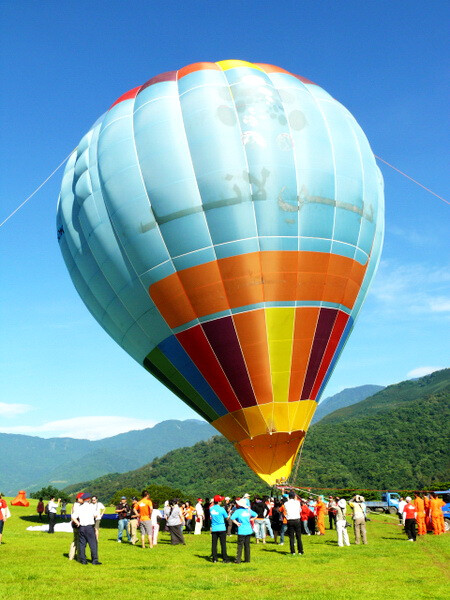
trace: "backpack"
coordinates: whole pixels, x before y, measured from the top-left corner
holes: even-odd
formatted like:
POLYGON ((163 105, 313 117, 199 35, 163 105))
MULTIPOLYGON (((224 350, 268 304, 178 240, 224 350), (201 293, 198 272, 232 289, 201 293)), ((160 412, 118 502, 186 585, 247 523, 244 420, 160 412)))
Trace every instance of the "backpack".
POLYGON ((48 515, 49 513, 49 506, 50 505, 46 504, 44 510, 45 514, 48 515))

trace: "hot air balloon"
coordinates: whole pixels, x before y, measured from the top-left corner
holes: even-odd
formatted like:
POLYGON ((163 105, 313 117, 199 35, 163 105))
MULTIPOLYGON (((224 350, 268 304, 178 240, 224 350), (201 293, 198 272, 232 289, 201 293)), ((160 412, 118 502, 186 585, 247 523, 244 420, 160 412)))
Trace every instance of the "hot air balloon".
POLYGON ((227 60, 216 63, 197 63, 155 77, 121 96, 84 136, 66 164, 57 211, 57 233, 62 254, 77 291, 96 320, 124 350, 234 444, 249 466, 269 484, 289 474, 321 395, 354 324, 379 260, 382 245, 384 216, 383 181, 367 139, 351 113, 315 83, 273 65, 227 60))

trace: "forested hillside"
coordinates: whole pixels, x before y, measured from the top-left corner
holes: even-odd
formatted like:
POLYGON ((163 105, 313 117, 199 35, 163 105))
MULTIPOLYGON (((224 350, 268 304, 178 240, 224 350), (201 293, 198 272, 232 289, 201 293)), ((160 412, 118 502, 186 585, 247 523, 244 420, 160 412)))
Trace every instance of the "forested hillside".
POLYGON ((9 459, 3 462, 0 471, 0 491, 7 494, 15 495, 20 488, 31 492, 49 484, 61 489, 69 484, 83 479, 94 478, 110 472, 124 472, 142 465, 157 456, 161 456, 173 449, 190 445, 209 438, 217 431, 205 422, 194 418, 185 421, 171 420, 164 421, 151 428, 132 431, 95 441, 66 438, 57 438, 45 439, 31 436, 0 433, 0 455, 9 459))
POLYGON ((365 385, 346 389, 345 389, 338 393, 321 401, 317 408, 311 423, 315 423, 319 421, 327 415, 339 409, 355 404, 364 400, 383 389, 383 386, 373 385, 365 385))
MULTIPOLYGON (((446 369, 413 382, 405 382, 389 387, 363 402, 333 413, 311 427, 303 449, 297 480, 292 483, 304 486, 350 488, 373 488, 378 489, 427 487, 450 479, 450 468, 448 451, 449 429, 450 370, 446 369), (359 408, 362 403, 366 405, 363 412, 359 408)), ((180 488, 188 494, 205 496, 217 493, 237 494, 267 491, 267 486, 248 468, 229 442, 219 436, 187 448, 177 449, 130 473, 108 475, 99 479, 66 488, 71 492, 87 489, 94 491, 107 501, 117 489, 130 486, 139 488, 152 483, 180 488)))

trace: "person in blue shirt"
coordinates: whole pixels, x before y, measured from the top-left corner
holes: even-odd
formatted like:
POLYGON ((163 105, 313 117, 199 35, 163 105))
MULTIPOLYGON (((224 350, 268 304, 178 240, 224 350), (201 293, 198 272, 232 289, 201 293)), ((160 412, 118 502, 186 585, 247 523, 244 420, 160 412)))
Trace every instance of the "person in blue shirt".
POLYGON ((212 544, 212 562, 217 563, 218 561, 217 548, 218 541, 220 540, 222 559, 224 563, 230 562, 227 554, 226 539, 226 535, 228 516, 227 511, 221 506, 221 502, 225 499, 221 495, 216 495, 213 500, 214 504, 210 507, 210 511, 212 544))
POLYGON ((253 533, 253 530, 249 519, 257 517, 257 513, 250 509, 247 505, 246 499, 245 498, 236 501, 237 508, 231 516, 232 521, 238 528, 238 540, 237 553, 235 562, 238 564, 241 563, 242 549, 244 549, 244 562, 249 563, 250 561, 250 538, 253 533))

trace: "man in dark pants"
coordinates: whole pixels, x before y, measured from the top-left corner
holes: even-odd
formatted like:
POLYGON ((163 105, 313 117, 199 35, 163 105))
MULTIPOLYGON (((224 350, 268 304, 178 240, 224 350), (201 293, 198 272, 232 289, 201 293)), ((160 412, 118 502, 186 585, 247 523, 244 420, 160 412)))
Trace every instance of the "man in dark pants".
POLYGON ((215 564, 218 561, 217 548, 218 541, 220 540, 222 558, 223 562, 229 562, 226 545, 226 534, 228 514, 226 510, 221 505, 221 503, 225 498, 217 494, 213 499, 214 503, 210 508, 212 552, 212 560, 215 564))
POLYGON ((82 503, 75 506, 72 516, 72 522, 78 527, 79 533, 79 562, 83 564, 87 564, 86 553, 85 555, 86 546, 88 543, 91 553, 92 565, 98 565, 102 564, 98 560, 98 544, 95 532, 95 520, 97 516, 98 510, 97 506, 89 502, 92 494, 84 493, 81 497, 82 503))
POLYGON ((257 513, 251 510, 247 505, 247 501, 244 499, 236 500, 236 510, 232 513, 231 518, 238 529, 238 545, 235 563, 241 563, 242 549, 244 549, 244 562, 249 563, 250 561, 250 539, 253 532, 251 524, 251 520, 257 516, 257 513))
POLYGON ((57 511, 61 500, 59 498, 56 502, 54 496, 52 496, 48 504, 48 508, 49 528, 48 533, 54 533, 54 528, 56 521, 57 511))
POLYGON ((287 532, 290 543, 290 551, 291 555, 295 555, 295 539, 297 542, 297 550, 299 555, 303 555, 303 549, 301 537, 301 502, 295 498, 295 493, 291 491, 289 494, 289 500, 284 505, 287 522, 287 532))
POLYGON ((416 526, 417 510, 416 506, 412 502, 411 497, 408 496, 406 499, 406 503, 403 509, 403 515, 405 531, 407 535, 409 541, 416 542, 416 526))

